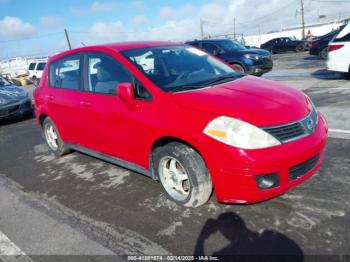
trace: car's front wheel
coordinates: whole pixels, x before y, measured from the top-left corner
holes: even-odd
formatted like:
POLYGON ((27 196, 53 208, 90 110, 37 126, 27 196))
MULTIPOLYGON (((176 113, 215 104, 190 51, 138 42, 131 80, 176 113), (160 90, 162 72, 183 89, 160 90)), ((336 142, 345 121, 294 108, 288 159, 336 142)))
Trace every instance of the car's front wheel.
POLYGON ((66 154, 70 151, 69 149, 65 147, 64 143, 61 138, 56 127, 53 122, 49 117, 46 117, 42 124, 43 131, 46 142, 49 147, 53 153, 57 156, 61 156, 66 154))
POLYGON ((239 64, 233 63, 232 66, 236 71, 242 74, 245 74, 245 70, 244 67, 239 64))
POLYGON ((176 142, 172 142, 162 147, 157 148, 153 153, 153 160, 154 168, 159 179, 161 185, 167 197, 179 204, 188 207, 197 207, 206 203, 210 198, 212 191, 212 184, 209 172, 200 154, 192 148, 184 144, 176 142))

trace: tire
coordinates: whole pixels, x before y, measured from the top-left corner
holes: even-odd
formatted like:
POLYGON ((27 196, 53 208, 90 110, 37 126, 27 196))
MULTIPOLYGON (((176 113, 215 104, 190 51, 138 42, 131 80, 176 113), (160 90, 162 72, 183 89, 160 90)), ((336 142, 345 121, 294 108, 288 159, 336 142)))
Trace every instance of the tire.
POLYGON ((297 51, 295 52, 303 52, 305 50, 305 46, 301 44, 299 45, 297 45, 295 50, 297 51))
POLYGON ((236 71, 242 74, 245 74, 245 70, 244 67, 239 64, 233 63, 234 64, 230 64, 236 69, 236 71))
POLYGON ((34 76, 32 80, 34 85, 36 88, 39 84, 39 80, 35 77, 34 76))
POLYGON ((48 116, 44 120, 42 125, 43 133, 45 140, 51 151, 57 156, 62 156, 70 152, 70 150, 69 149, 65 147, 64 143, 61 138, 56 127, 53 122, 48 116), (55 141, 56 145, 56 146, 53 145, 53 141, 55 141), (57 137, 53 137, 53 131, 56 136, 57 137))
POLYGON ((323 48, 320 52, 319 55, 319 56, 321 59, 326 60, 328 56, 328 47, 323 48))
POLYGON ((209 199, 213 190, 210 174, 200 154, 190 147, 184 144, 177 142, 172 142, 161 147, 155 149, 152 156, 155 173, 156 173, 163 190, 167 198, 175 202, 180 205, 187 207, 198 207, 206 203, 209 199), (177 180, 179 174, 183 177, 177 180))

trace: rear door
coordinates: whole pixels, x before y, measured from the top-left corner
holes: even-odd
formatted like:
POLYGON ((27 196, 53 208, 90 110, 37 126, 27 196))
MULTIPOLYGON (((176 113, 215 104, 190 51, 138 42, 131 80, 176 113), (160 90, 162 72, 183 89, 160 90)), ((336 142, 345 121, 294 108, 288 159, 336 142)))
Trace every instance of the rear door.
MULTIPOLYGON (((87 52, 85 56, 84 78, 85 82, 85 94, 81 97, 81 101, 85 104, 83 120, 85 119, 83 124, 84 132, 89 143, 87 148, 109 155, 141 165, 145 165, 139 156, 141 150, 147 150, 142 136, 146 134, 148 128, 144 124, 148 118, 147 115, 152 102, 150 102, 151 95, 131 74, 115 57, 103 52, 87 52), (117 96, 117 88, 118 84, 123 82, 134 83, 136 100, 135 104, 135 108, 131 109, 117 96)), ((140 66, 144 70, 148 70, 152 65, 151 61, 143 61, 140 66)))
POLYGON ((49 86, 46 93, 45 99, 48 105, 49 115, 57 127, 62 138, 67 143, 79 144, 84 145, 86 139, 83 131, 81 128, 84 119, 82 119, 83 108, 80 104, 81 96, 85 93, 83 92, 82 69, 82 56, 79 54, 75 54, 57 60, 50 64, 49 69, 49 86))
POLYGON ((343 29, 334 39, 331 44, 332 45, 337 46, 337 50, 331 51, 332 55, 332 59, 336 59, 335 60, 338 64, 340 69, 342 69, 340 71, 346 72, 350 72, 350 24, 347 25, 347 26, 343 28, 343 29))

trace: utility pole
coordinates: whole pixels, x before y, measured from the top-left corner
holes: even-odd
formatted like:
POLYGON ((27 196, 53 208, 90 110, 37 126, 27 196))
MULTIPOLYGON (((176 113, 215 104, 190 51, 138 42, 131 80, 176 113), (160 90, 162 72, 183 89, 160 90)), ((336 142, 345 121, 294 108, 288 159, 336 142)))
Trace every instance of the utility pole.
POLYGON ((233 23, 233 30, 234 40, 236 40, 236 20, 234 16, 233 23))
POLYGON ((69 37, 67 30, 68 29, 64 29, 65 35, 69 49, 71 50, 72 49, 69 37))
POLYGON ((204 20, 200 19, 200 24, 201 38, 203 41, 204 35, 203 21, 204 20))
POLYGON ((302 37, 304 40, 305 36, 305 26, 304 11, 304 0, 300 0, 301 2, 301 11, 302 27, 302 37))

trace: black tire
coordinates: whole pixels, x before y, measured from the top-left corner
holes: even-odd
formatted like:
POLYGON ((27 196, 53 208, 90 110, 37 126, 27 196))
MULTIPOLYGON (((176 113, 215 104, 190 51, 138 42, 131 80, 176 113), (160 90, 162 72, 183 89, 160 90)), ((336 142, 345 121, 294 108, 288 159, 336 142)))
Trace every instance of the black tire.
POLYGON ((32 80, 34 85, 36 88, 39 84, 39 79, 35 77, 34 76, 32 80))
POLYGON ((173 201, 180 205, 188 207, 198 207, 206 203, 209 199, 212 193, 213 188, 209 172, 200 154, 192 148, 184 144, 177 142, 172 142, 161 147, 155 149, 152 156, 155 173, 158 177, 160 184, 168 199, 173 201), (179 162, 184 169, 188 176, 189 188, 187 199, 179 200, 173 197, 167 190, 163 183, 160 172, 162 160, 166 158, 172 158, 179 162))
POLYGON ((230 64, 236 69, 236 71, 242 74, 245 74, 245 70, 243 66, 239 64, 235 63, 232 63, 234 64, 230 64))
POLYGON ((302 44, 298 45, 296 47, 296 52, 303 52, 305 50, 305 46, 302 44))
POLYGON ((53 153, 57 156, 62 156, 69 153, 70 151, 70 149, 66 148, 63 141, 62 140, 55 125, 52 120, 48 117, 46 117, 43 122, 42 125, 43 135, 48 146, 53 153), (52 126, 55 131, 57 135, 57 148, 53 148, 48 141, 46 131, 49 126, 52 126))
POLYGON ((319 56, 321 59, 326 60, 328 56, 328 47, 323 48, 320 52, 319 55, 319 56))

